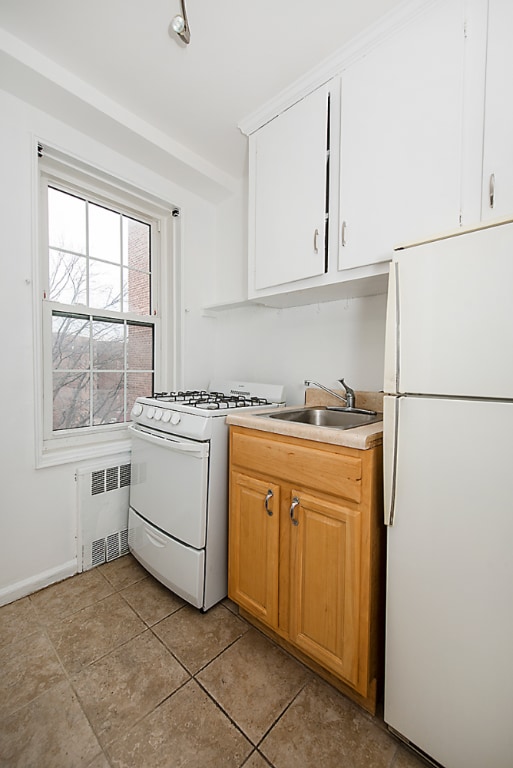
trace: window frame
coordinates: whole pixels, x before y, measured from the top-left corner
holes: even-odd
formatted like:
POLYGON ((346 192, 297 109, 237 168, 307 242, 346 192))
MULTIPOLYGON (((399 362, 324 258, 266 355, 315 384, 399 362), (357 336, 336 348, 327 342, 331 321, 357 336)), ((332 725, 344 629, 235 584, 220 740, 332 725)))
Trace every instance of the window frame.
POLYGON ((178 301, 180 296, 178 288, 179 273, 176 267, 177 221, 172 214, 176 207, 102 171, 52 149, 42 142, 38 142, 37 173, 36 217, 37 241, 35 248, 35 307, 36 433, 36 467, 49 466, 124 451, 129 447, 128 422, 91 426, 53 431, 52 313, 56 311, 153 325, 154 389, 162 389, 165 381, 170 389, 176 380, 180 329, 178 301), (70 305, 49 300, 48 185, 122 213, 150 225, 150 272, 151 278, 150 315, 99 309, 76 304, 70 305))

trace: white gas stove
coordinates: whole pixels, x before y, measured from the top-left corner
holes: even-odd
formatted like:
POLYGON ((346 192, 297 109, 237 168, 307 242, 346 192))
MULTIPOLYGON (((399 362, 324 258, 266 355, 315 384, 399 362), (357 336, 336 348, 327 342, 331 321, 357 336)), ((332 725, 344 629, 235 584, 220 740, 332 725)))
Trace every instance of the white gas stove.
POLYGON ((129 520, 129 546, 133 554, 149 572, 174 592, 198 608, 206 610, 227 595, 228 452, 228 428, 225 417, 233 409, 253 410, 284 405, 284 386, 224 380, 211 381, 209 389, 157 393, 152 397, 138 397, 132 410, 133 423, 129 428, 132 439, 132 471, 129 520))
POLYGON ((284 387, 280 385, 252 383, 224 380, 213 380, 207 390, 191 390, 171 392, 159 392, 150 397, 138 397, 133 407, 131 415, 134 422, 164 433, 181 435, 200 440, 209 439, 213 430, 210 422, 205 420, 215 417, 226 417, 228 411, 242 409, 271 408, 284 404, 284 387))

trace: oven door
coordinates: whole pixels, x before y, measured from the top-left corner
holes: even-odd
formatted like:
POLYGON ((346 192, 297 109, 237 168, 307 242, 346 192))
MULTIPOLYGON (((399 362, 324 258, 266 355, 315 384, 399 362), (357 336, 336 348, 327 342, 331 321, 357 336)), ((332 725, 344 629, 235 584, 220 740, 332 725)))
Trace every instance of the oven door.
POLYGON ((144 519, 171 537, 189 546, 200 549, 205 547, 208 487, 209 443, 189 440, 148 430, 138 425, 130 425, 129 430, 132 441, 132 471, 130 493, 130 506, 144 519))

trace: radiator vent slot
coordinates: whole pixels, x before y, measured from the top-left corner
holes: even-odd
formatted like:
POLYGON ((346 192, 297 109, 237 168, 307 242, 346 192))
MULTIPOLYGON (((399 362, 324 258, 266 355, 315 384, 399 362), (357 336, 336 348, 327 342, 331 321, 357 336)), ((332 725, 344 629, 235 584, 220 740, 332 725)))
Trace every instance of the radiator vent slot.
POLYGON ((129 486, 131 478, 131 464, 124 464, 119 466, 113 466, 103 469, 91 472, 91 495, 95 495, 129 486))
POLYGON ((108 466, 84 468, 79 468, 76 472, 80 526, 80 539, 79 552, 82 557, 82 570, 86 570, 119 557, 128 553, 128 514, 131 471, 129 455, 117 456, 117 462, 111 458, 108 466))

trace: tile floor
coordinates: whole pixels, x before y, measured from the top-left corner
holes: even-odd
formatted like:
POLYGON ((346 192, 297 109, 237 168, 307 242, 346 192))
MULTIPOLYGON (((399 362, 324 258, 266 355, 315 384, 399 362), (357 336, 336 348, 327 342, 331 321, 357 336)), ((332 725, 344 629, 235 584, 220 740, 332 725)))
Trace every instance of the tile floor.
POLYGON ((202 615, 160 585, 129 555, 0 608, 0 768, 240 768, 425 768, 425 764, 387 733, 380 719, 372 718, 237 616, 237 609, 228 599, 202 615))

